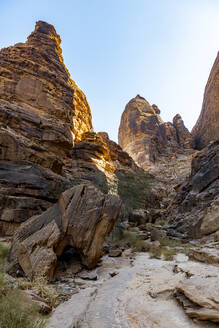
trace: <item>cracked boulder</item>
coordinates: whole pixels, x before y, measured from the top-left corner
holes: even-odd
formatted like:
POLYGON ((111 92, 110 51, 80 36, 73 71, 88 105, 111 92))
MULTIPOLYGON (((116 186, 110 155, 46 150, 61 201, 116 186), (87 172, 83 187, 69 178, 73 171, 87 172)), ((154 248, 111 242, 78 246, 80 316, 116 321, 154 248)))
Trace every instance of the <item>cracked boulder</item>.
POLYGON ((22 224, 16 232, 13 238, 10 254, 8 272, 11 274, 21 273, 32 279, 41 276, 52 279, 59 258, 67 247, 73 247, 80 257, 82 264, 89 268, 95 267, 101 255, 105 236, 110 233, 119 214, 121 205, 121 201, 117 196, 104 194, 91 185, 85 185, 81 184, 62 193, 57 203, 41 214, 34 216, 22 224))

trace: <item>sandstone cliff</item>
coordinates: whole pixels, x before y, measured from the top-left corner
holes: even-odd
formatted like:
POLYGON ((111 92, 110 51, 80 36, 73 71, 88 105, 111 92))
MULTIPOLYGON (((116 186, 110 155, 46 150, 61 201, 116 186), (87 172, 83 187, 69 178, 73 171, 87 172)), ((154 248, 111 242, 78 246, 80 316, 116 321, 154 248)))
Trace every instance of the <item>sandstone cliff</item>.
POLYGON ((215 140, 219 138, 219 78, 219 52, 210 73, 210 74, 205 90, 201 113, 192 131, 193 139, 194 137, 195 146, 197 149, 201 149, 209 144, 209 142, 215 140))
POLYGON ((63 191, 79 183, 93 184, 106 193, 109 192, 118 193, 118 186, 119 180, 116 171, 129 172, 133 175, 140 170, 130 156, 126 153, 115 143, 110 141, 106 133, 97 133, 93 132, 90 108, 84 94, 70 77, 69 73, 63 62, 62 53, 60 46, 61 40, 52 25, 39 21, 25 43, 19 43, 0 51, 0 188, 1 192, 0 201, 0 234, 7 234, 12 235, 20 224, 32 216, 41 213, 56 202, 63 191))

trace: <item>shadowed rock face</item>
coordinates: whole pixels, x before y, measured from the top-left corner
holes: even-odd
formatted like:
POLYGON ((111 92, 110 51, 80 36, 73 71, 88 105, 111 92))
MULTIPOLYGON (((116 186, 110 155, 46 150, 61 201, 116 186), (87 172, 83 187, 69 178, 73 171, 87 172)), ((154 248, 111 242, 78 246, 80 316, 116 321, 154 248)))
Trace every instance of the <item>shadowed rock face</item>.
POLYGON ((58 200, 60 194, 65 190, 71 186, 69 180, 54 173, 53 172, 38 165, 29 164, 6 161, 0 161, 0 188, 1 192, 0 199, 0 212, 1 216, 0 225, 0 235, 12 235, 17 227, 28 218, 47 209, 50 206, 58 200))
POLYGON ((174 157, 177 153, 181 152, 185 149, 192 149, 192 139, 190 133, 185 127, 180 115, 176 115, 174 118, 173 124, 169 122, 163 122, 160 116, 160 111, 156 105, 151 105, 141 96, 138 95, 128 103, 122 115, 119 131, 119 142, 120 146, 131 155, 138 165, 145 169, 147 169, 157 163, 163 157, 174 157))
POLYGON ((9 269, 9 273, 15 273, 20 269, 30 278, 41 276, 45 276, 51 280, 57 263, 57 257, 61 255, 67 246, 73 247, 80 256, 83 264, 89 268, 93 268, 97 263, 101 255, 102 246, 106 235, 110 233, 119 214, 121 202, 117 196, 109 195, 105 195, 92 186, 83 185, 79 185, 65 191, 61 196, 57 203, 39 216, 34 216, 20 226, 13 238, 9 261, 10 262, 9 269))
POLYGON ((218 53, 210 74, 205 90, 202 108, 199 118, 192 131, 193 136, 196 149, 201 149, 209 144, 210 141, 217 140, 219 137, 219 127, 218 129, 219 123, 219 53, 218 53))
POLYGON ((219 230, 219 141, 215 141, 201 151, 193 158, 191 174, 185 183, 181 185, 175 199, 169 209, 171 219, 169 223, 172 233, 178 232, 189 236, 195 238, 214 233, 219 230))

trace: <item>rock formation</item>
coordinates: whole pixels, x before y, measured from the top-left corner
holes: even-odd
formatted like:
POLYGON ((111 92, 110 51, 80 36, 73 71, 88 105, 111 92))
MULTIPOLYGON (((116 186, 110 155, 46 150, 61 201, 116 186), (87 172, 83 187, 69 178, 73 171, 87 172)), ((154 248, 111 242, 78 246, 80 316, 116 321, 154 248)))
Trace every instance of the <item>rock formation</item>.
POLYGON ((175 199, 169 208, 169 214, 171 218, 169 222, 170 227, 173 234, 177 232, 195 238, 214 233, 219 230, 219 165, 218 167, 219 159, 219 141, 215 141, 201 151, 193 158, 191 166, 192 166, 190 177, 179 188, 175 199))
POLYGON ((163 122, 160 116, 160 111, 156 105, 151 105, 141 96, 138 95, 128 103, 122 115, 119 130, 119 135, 118 137, 120 146, 134 159, 136 163, 144 169, 148 169, 162 160, 162 158, 166 158, 170 159, 175 157, 179 153, 183 153, 184 149, 192 149, 192 138, 189 132, 185 127, 180 115, 174 116, 173 124, 169 122, 163 122))
POLYGON ((127 152, 135 161, 142 168, 156 177, 153 184, 157 192, 162 198, 162 206, 166 207, 170 200, 175 194, 175 185, 180 184, 190 173, 190 165, 192 157, 194 153, 192 139, 190 132, 185 127, 182 118, 178 113, 174 118, 173 123, 167 122, 163 122, 160 116, 160 109, 155 105, 151 105, 142 97, 138 95, 128 103, 122 115, 119 130, 119 143, 123 150, 127 152))
POLYGON ((118 181, 115 172, 117 168, 132 171, 139 170, 129 155, 122 151, 120 147, 108 139, 105 134, 98 134, 93 132, 90 109, 86 97, 71 78, 64 64, 60 45, 61 41, 53 26, 47 23, 39 21, 25 43, 20 43, 0 50, 0 188, 1 192, 0 201, 0 235, 12 235, 21 222, 26 220, 33 215, 41 213, 56 202, 63 191, 77 184, 83 183, 94 184, 106 193, 111 188, 116 190, 118 181))
POLYGON ((64 65, 60 45, 61 40, 52 25, 39 21, 36 25, 34 32, 30 35, 25 43, 19 43, 14 46, 0 50, 0 158, 1 162, 0 173, 1 200, 0 213, 0 233, 13 233, 14 228, 25 219, 48 208, 52 203, 56 202, 61 192, 72 185, 64 171, 65 162, 71 158, 74 141, 79 139, 83 133, 92 129, 90 109, 85 96, 71 79, 67 70, 64 65))
POLYGON ((180 115, 178 113, 173 119, 173 124, 176 130, 177 140, 180 146, 185 149, 191 149, 193 145, 192 138, 191 134, 185 126, 183 121, 180 115))
POLYGON ((42 275, 50 279, 52 278, 57 262, 58 257, 61 256, 67 246, 73 247, 75 251, 80 255, 82 263, 89 268, 93 268, 97 263, 101 255, 102 246, 106 235, 110 233, 119 214, 121 202, 117 196, 111 195, 105 195, 91 185, 80 185, 67 190, 61 194, 59 201, 56 204, 40 215, 34 216, 20 226, 13 238, 9 261, 10 261, 9 273, 15 273, 19 270, 23 271, 26 276, 30 278, 38 277, 42 275))
POLYGON ((201 149, 209 144, 210 142, 219 138, 219 127, 218 129, 219 123, 219 52, 210 73, 210 75, 205 89, 203 103, 201 112, 197 122, 192 131, 193 136, 196 149, 201 149))

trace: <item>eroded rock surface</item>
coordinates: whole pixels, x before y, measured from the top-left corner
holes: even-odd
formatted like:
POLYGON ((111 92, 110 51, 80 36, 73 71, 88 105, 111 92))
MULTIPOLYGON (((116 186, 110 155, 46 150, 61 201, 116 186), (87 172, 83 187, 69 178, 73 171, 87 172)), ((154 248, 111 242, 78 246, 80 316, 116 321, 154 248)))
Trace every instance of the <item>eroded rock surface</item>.
POLYGON ((219 295, 218 276, 216 277, 191 277, 190 279, 180 282, 177 288, 177 298, 184 308, 187 315, 191 318, 195 318, 202 321, 211 321, 216 323, 219 322, 219 295))
POLYGON ((109 195, 105 195, 91 185, 80 185, 64 191, 56 204, 40 215, 34 216, 20 226, 13 238, 9 261, 9 273, 16 273, 20 270, 29 278, 44 276, 50 279, 52 278, 56 267, 58 257, 61 256, 67 246, 73 247, 80 256, 83 264, 89 268, 95 267, 100 257, 105 236, 110 233, 119 214, 121 202, 117 196, 109 195))
MULTIPOLYGON (((47 326, 49 328, 65 328, 69 327, 92 328, 102 327, 106 328, 119 327, 126 328, 130 327, 141 328, 168 328, 172 327, 179 328, 217 328, 216 323, 210 321, 212 317, 208 317, 206 321, 192 320, 184 310, 182 306, 178 304, 175 295, 176 289, 183 284, 185 286, 195 279, 202 281, 204 277, 208 276, 215 281, 219 278, 219 271, 217 267, 189 261, 176 263, 158 260, 150 258, 148 254, 138 254, 135 261, 130 265, 127 261, 130 255, 124 253, 122 258, 104 258, 102 267, 96 270, 99 276, 98 281, 91 282, 77 294, 72 296, 69 301, 58 306, 52 315, 47 326), (116 270, 116 275, 111 276, 112 269, 116 270), (176 264, 179 271, 174 270, 176 264), (188 279, 188 273, 192 278, 188 279)), ((208 290, 206 282, 205 287, 206 295, 202 295, 202 290, 197 288, 198 303, 202 299, 207 298, 208 304, 212 304, 217 308, 217 285, 211 299, 211 286, 208 290)))
POLYGON ((192 132, 196 148, 201 149, 208 145, 212 141, 217 140, 219 137, 219 77, 219 53, 218 53, 210 74, 205 90, 204 95, 203 103, 201 112, 196 124, 193 129, 192 132))

